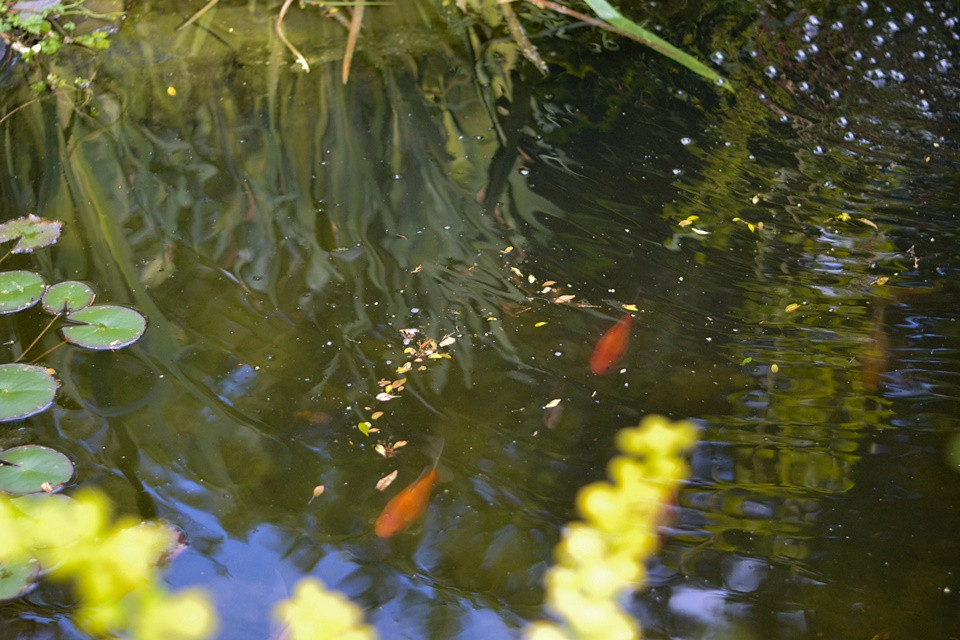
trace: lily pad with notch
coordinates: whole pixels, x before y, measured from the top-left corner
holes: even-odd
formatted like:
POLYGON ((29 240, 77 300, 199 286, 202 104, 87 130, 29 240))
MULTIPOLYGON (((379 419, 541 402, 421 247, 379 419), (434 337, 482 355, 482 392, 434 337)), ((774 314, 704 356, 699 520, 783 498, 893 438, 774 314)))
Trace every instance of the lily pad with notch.
POLYGON ((17 270, 13 271, 0 272, 0 314, 7 314, 17 312, 32 306, 41 298, 46 288, 46 284, 40 275, 30 271, 17 270))
POLYGON ((66 320, 74 324, 60 328, 61 334, 67 342, 92 350, 115 350, 131 345, 142 336, 146 328, 146 318, 135 310, 120 305, 93 305, 67 315, 66 320))
POLYGON ((38 366, 18 363, 0 364, 0 422, 22 419, 43 411, 53 403, 59 383, 55 377, 46 369, 38 366))
POLYGON ((16 562, 0 564, 0 602, 18 599, 31 591, 35 586, 40 573, 40 565, 34 558, 23 562, 16 562))
POLYGON ((48 314, 57 315, 75 312, 90 306, 95 298, 95 293, 92 288, 83 282, 75 281, 65 281, 49 286, 43 294, 41 300, 41 306, 48 314))
POLYGON ((36 249, 45 247, 54 244, 60 237, 62 223, 58 221, 52 221, 30 214, 30 215, 8 221, 0 225, 0 243, 17 239, 16 245, 11 249, 11 253, 30 253, 36 249))
POLYGON ((0 452, 0 491, 15 495, 24 495, 34 493, 50 493, 57 490, 72 479, 74 472, 74 465, 66 455, 56 450, 38 445, 23 445, 0 452))

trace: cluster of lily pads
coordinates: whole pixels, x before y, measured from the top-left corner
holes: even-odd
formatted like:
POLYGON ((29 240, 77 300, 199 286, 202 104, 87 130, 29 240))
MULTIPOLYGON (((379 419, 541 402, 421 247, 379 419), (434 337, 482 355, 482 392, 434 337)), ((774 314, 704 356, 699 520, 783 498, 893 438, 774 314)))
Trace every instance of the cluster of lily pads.
MULTIPOLYGON (((94 304, 95 291, 84 282, 70 281, 48 284, 43 276, 31 270, 0 271, 0 316, 22 312, 38 305, 51 319, 18 354, 12 351, 7 358, 12 361, 0 364, 0 422, 20 420, 41 412, 53 405, 59 385, 54 369, 36 364, 54 350, 66 344, 93 350, 114 350, 131 345, 142 336, 146 328, 146 318, 134 310, 123 306, 94 304), (34 349, 51 328, 59 322, 62 341, 28 361, 34 349)), ((74 474, 74 466, 67 456, 54 449, 34 444, 27 444, 0 451, 0 492, 14 496, 55 492, 69 482, 74 474)), ((15 254, 28 254, 55 243, 60 237, 62 223, 30 215, 0 223, 0 244, 13 243, 0 258, 0 264, 15 254)), ((0 566, 0 600, 20 596, 34 584, 34 572, 19 572, 9 566, 0 566)), ((12 323, 7 323, 9 334, 3 344, 15 350, 30 339, 21 339, 12 323)))

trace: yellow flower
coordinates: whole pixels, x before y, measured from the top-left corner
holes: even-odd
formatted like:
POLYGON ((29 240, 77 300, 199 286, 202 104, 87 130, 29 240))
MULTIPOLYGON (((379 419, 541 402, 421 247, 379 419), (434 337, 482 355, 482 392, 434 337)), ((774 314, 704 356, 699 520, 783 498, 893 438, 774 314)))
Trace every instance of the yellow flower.
POLYGON ((313 578, 307 578, 300 581, 295 588, 293 598, 278 603, 274 610, 274 614, 286 627, 290 640, 374 640, 377 636, 375 630, 363 623, 362 613, 358 607, 341 594, 327 590, 322 582, 313 578))

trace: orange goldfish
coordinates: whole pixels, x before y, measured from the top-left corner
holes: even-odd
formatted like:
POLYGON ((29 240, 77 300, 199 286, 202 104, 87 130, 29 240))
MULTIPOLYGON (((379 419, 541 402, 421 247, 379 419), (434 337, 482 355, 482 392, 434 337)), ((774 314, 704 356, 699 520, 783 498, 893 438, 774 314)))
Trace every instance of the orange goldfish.
POLYGON ((632 318, 631 314, 627 314, 605 333, 601 337, 596 344, 590 362, 590 368, 593 374, 600 375, 609 370, 622 356, 626 349, 630 333, 632 318))
POLYGON ((389 501, 377 519, 375 525, 375 534, 382 538, 387 538, 405 530, 423 514, 429 501, 432 488, 438 479, 437 464, 440 460, 438 455, 431 468, 423 472, 418 479, 406 487, 389 501))

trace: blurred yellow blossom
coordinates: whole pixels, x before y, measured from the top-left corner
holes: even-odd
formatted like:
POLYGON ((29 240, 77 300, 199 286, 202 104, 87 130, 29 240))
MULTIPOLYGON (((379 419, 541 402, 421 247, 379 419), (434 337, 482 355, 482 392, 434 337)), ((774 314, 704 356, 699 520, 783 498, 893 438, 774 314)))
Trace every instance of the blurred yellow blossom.
POLYGON ((561 620, 562 624, 537 622, 525 630, 525 640, 632 640, 640 637, 639 624, 619 607, 618 598, 623 592, 639 587, 645 575, 645 560, 655 552, 659 542, 657 530, 680 483, 689 476, 689 468, 681 455, 696 442, 696 429, 691 422, 671 422, 662 416, 648 416, 639 425, 623 429, 617 434, 616 443, 623 455, 613 459, 607 468, 612 482, 597 482, 582 488, 575 501, 584 521, 569 524, 555 550, 556 565, 548 570, 545 579, 547 608, 561 620))
POLYGON ((274 610, 274 616, 285 626, 285 640, 374 640, 377 636, 376 631, 363 623, 363 615, 361 609, 341 594, 328 590, 322 582, 314 578, 305 578, 298 583, 291 599, 278 603, 274 610))

